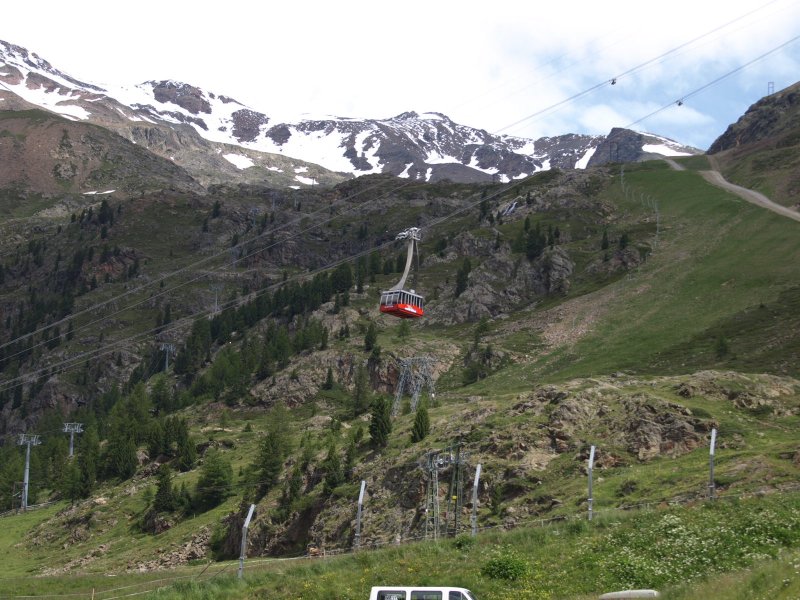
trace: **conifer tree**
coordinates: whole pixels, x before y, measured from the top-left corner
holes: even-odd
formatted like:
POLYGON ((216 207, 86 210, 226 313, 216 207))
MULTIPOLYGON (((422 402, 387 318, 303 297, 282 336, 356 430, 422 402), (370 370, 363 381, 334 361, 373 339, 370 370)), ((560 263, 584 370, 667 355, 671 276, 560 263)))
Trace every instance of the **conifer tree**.
POLYGON ((468 257, 465 257, 461 267, 458 271, 456 277, 456 282, 454 296, 457 297, 466 290, 468 283, 468 278, 472 268, 471 263, 468 257))
POLYGON ((109 433, 108 442, 106 449, 106 469, 109 476, 123 479, 127 479, 134 474, 138 463, 136 452, 136 445, 133 439, 131 432, 123 429, 115 429, 109 433))
POLYGON ((150 426, 147 439, 148 454, 150 459, 154 460, 166 451, 164 424, 159 420, 153 420, 150 426))
POLYGON ((414 443, 421 441, 427 436, 430 431, 430 421, 426 404, 423 402, 418 406, 411 434, 411 441, 414 443))
POLYGON ((334 383, 332 367, 329 366, 327 370, 326 380, 322 386, 324 390, 330 390, 334 388, 334 383))
POLYGON ((197 455, 195 445, 191 439, 188 431, 188 427, 185 420, 178 418, 176 430, 176 448, 177 452, 176 461, 178 469, 182 471, 187 471, 193 468, 197 459, 197 455))
POLYGON ((161 464, 157 473, 157 489, 154 497, 152 509, 156 512, 172 512, 177 508, 178 502, 178 498, 172 483, 172 475, 170 467, 166 464, 161 464))
POLYGON ((282 472, 284 463, 290 451, 290 441, 288 433, 288 415, 283 405, 278 404, 270 412, 266 435, 260 445, 257 457, 251 468, 258 480, 257 499, 263 498, 277 483, 282 472))
POLYGON ((377 448, 385 447, 388 443, 388 437, 391 432, 391 406, 388 400, 384 396, 380 396, 373 400, 371 407, 371 416, 369 430, 372 445, 377 448))
POLYGON ((80 439, 78 446, 77 463, 79 468, 80 476, 79 497, 88 497, 94 489, 97 480, 100 451, 99 440, 96 425, 89 425, 80 439))
POLYGON ((367 352, 371 351, 377 342, 377 338, 378 334, 377 329, 374 322, 370 322, 365 335, 364 340, 364 347, 367 352))
POLYGON ((232 494, 231 488, 233 481, 233 470, 230 462, 218 449, 211 449, 206 453, 197 483, 195 496, 198 508, 205 510, 215 507, 232 494))
POLYGON ((322 467, 325 473, 324 484, 324 495, 329 495, 333 490, 344 482, 344 475, 341 460, 335 442, 332 441, 329 446, 326 458, 323 460, 322 467))
POLYGON ((66 465, 61 482, 61 490, 64 496, 73 504, 83 496, 81 481, 81 472, 77 461, 72 461, 66 465))
POLYGON ((369 404, 369 380, 367 370, 363 364, 359 364, 356 370, 354 381, 353 400, 353 417, 360 415, 366 410, 369 404))

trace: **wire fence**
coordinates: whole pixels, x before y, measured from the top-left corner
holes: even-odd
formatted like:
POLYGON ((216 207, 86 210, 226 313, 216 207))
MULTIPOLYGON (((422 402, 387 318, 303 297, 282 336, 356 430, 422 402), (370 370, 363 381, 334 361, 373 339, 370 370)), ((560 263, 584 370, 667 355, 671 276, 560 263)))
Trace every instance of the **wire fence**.
MULTIPOLYGON (((108 588, 95 587, 83 591, 45 594, 0 594, 0 599, 28 600, 44 600, 48 598, 68 598, 96 600, 117 600, 161 591, 183 582, 200 583, 208 582, 228 573, 232 575, 238 565, 238 560, 210 562, 194 567, 198 572, 188 573, 193 567, 181 567, 181 573, 108 588)), ((263 572, 275 567, 295 562, 327 560, 369 551, 424 542, 441 543, 469 533, 465 530, 456 534, 446 534, 435 540, 423 535, 407 536, 400 539, 374 540, 355 548, 352 544, 325 548, 314 554, 305 553, 292 556, 255 558, 245 560, 244 573, 263 572)), ((567 515, 562 515, 546 518, 534 517, 517 521, 513 527, 504 524, 490 525, 477 527, 477 534, 521 528, 540 528, 558 535, 560 527, 577 522, 588 522, 584 512, 567 515)), ((650 511, 710 502, 707 498, 683 496, 659 501, 652 501, 623 505, 596 510, 594 516, 607 518, 636 511, 650 511)), ((800 492, 800 484, 789 484, 777 489, 767 491, 721 494, 716 495, 713 501, 736 501, 778 494, 790 494, 800 492)), ((112 573, 94 572, 75 575, 95 575, 118 576, 131 573, 112 573)), ((24 578, 4 578, 4 580, 24 578)))
MULTIPOLYGON (((48 501, 41 503, 27 506, 26 510, 29 511, 38 509, 45 508, 52 505, 57 504, 57 501, 48 501)), ((0 513, 0 518, 5 517, 17 515, 21 512, 26 512, 19 508, 15 508, 0 513)))

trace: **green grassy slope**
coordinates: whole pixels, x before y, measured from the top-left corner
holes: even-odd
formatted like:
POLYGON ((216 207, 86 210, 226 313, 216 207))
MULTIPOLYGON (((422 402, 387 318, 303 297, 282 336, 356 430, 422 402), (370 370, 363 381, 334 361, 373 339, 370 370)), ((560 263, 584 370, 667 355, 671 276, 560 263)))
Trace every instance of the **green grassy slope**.
MULTIPOLYGON (((643 168, 626 174, 627 185, 658 203, 662 230, 657 244, 645 264, 633 274, 597 292, 599 305, 606 307, 604 317, 593 323, 589 334, 543 370, 559 379, 622 370, 642 372, 686 372, 716 364, 725 364, 730 357, 711 357, 695 351, 694 361, 673 349, 680 345, 693 348, 715 342, 718 337, 731 338, 729 354, 739 354, 735 329, 726 324, 755 307, 774 304, 782 307, 759 327, 751 328, 747 337, 751 347, 759 346, 772 337, 768 326, 778 324, 782 315, 796 314, 793 294, 785 292, 800 280, 800 265, 797 261, 797 223, 751 205, 702 181, 698 174, 690 173, 643 168)), ((754 358, 750 363, 755 370, 774 371, 777 366, 754 358)), ((797 344, 797 330, 782 332, 789 337, 779 345, 797 344)), ((620 199, 623 209, 641 210, 637 203, 620 199)), ((797 373, 795 364, 783 364, 784 372, 797 373)))
MULTIPOLYGON (((450 352, 453 366, 439 378, 438 405, 430 407, 434 432, 421 444, 408 441, 413 415, 398 416, 388 448, 376 454, 365 444, 358 448, 361 475, 381 482, 386 472, 409 473, 427 448, 441 447, 463 434, 476 463, 481 460, 498 493, 494 507, 485 494, 479 515, 480 526, 522 525, 537 518, 572 517, 585 513, 584 451, 592 443, 615 457, 596 484, 595 508, 600 512, 631 504, 704 497, 708 462, 703 438, 693 450, 639 461, 613 419, 624 417, 626 401, 643 400, 672 414, 687 410, 708 427, 717 427, 724 444, 717 467, 718 486, 733 493, 791 486, 800 473, 794 463, 799 394, 795 380, 746 375, 752 373, 798 376, 797 354, 800 337, 797 246, 798 224, 753 206, 707 184, 697 173, 673 171, 658 161, 628 168, 602 194, 602 201, 615 207, 614 217, 596 225, 595 238, 604 227, 631 234, 633 244, 647 254, 647 260, 634 271, 602 277, 585 269, 601 254, 594 238, 576 234, 565 246, 577 258, 572 293, 524 307, 490 323, 484 340, 508 354, 507 365, 475 384, 463 386, 461 354, 473 343, 474 324, 429 327, 415 322, 409 342, 396 337, 396 322, 375 314, 375 292, 395 277, 379 275, 364 295, 353 294, 352 338, 332 341, 328 354, 306 354, 295 359, 288 371, 314 373, 332 357, 363 360, 363 330, 370 321, 378 322, 383 353, 450 352), (556 454, 548 445, 555 402, 524 415, 515 407, 543 384, 554 384, 570 398, 606 405, 604 418, 577 424, 567 450, 556 454), (544 467, 519 469, 521 442, 526 452, 534 448, 548 455, 544 467), (702 388, 695 372, 712 368, 746 373, 715 373, 712 387, 702 388), (554 343, 548 332, 556 326, 571 334, 554 343), (771 399, 769 404, 738 405, 739 398, 771 399), (680 394, 683 383, 698 387, 696 392, 680 394), (765 390, 784 389, 777 401, 765 390)), ((8 574, 16 576, 90 557, 79 569, 120 573, 185 544, 203 528, 214 530, 223 516, 237 509, 246 488, 242 471, 251 463, 269 415, 249 401, 228 409, 217 403, 187 407, 181 414, 190 420, 194 439, 223 446, 235 469, 234 495, 218 508, 185 520, 160 536, 143 535, 136 525, 147 505, 146 489, 155 485, 152 476, 102 488, 93 523, 77 523, 89 533, 85 540, 69 540, 69 510, 56 518, 55 509, 8 519, 15 524, 0 535, 0 546, 25 548, 7 563, 8 574), (33 527, 39 542, 20 540, 33 527), (45 534, 58 522, 59 534, 45 534), (90 555, 101 544, 101 555, 90 555)), ((648 584, 590 570, 574 551, 575 544, 602 544, 594 531, 577 524, 551 536, 521 531, 506 538, 487 536, 474 549, 454 548, 451 542, 393 550, 385 555, 369 555, 292 570, 281 565, 282 578, 266 576, 245 590, 229 582, 203 592, 190 587, 176 593, 177 598, 194 594, 293 597, 312 575, 314 584, 300 597, 317 598, 349 586, 351 592, 336 597, 362 597, 370 582, 407 577, 434 582, 435 575, 451 572, 485 597, 505 597, 514 587, 477 575, 494 550, 507 543, 524 554, 539 575, 555 570, 559 575, 544 586, 555 597, 578 597, 598 591, 590 583, 607 585, 648 584), (556 541, 541 553, 535 546, 546 538, 556 541), (584 570, 572 588, 565 583, 584 570)), ((315 435, 314 460, 320 462, 331 439, 342 449, 353 426, 344 394, 312 395, 292 411, 292 437, 295 460, 305 428, 315 435), (332 415, 346 423, 339 430, 324 420, 332 415)), ((141 245, 151 273, 192 260, 185 248, 174 249, 168 237, 186 208, 163 203, 147 209, 157 216, 162 235, 141 245)), ((351 496, 356 481, 349 481, 324 503, 332 529, 342 523, 340 547, 349 545, 351 496)), ((384 497, 375 508, 372 537, 390 537, 376 525, 398 503, 395 497, 384 497)), ((147 225, 122 220, 116 233, 120 240, 146 237, 147 225)), ((422 276, 422 286, 453 273, 452 264, 439 264, 422 276)), ((565 214, 546 217, 575 232, 587 225, 565 214)), ((266 518, 282 490, 276 489, 258 509, 266 518)), ((133 312, 123 317, 130 331, 147 326, 133 312)), ((79 584, 54 578, 51 590, 62 590, 79 584)), ((499 229, 509 239, 521 223, 512 221, 499 229)), ((194 471, 179 478, 191 488, 198 476, 194 471)), ((746 562, 725 565, 724 570, 750 565, 746 562)), ((473 217, 463 219, 464 229, 474 225, 473 217)), ((323 502, 318 488, 308 495, 323 502)), ((796 548, 793 531, 786 547, 796 548)))
POLYGON ((4 596, 49 593, 83 597, 107 598, 165 587, 155 594, 143 596, 165 599, 201 598, 216 599, 239 598, 365 599, 372 585, 455 585, 470 588, 480 600, 514 598, 543 600, 596 598, 600 593, 628 588, 655 588, 667 599, 710 597, 725 599, 764 597, 783 599, 794 598, 800 589, 795 573, 800 555, 800 500, 796 493, 741 500, 721 500, 689 506, 658 507, 642 511, 598 513, 593 521, 569 520, 506 531, 484 530, 477 536, 364 551, 355 554, 303 560, 247 560, 242 581, 236 579, 236 561, 210 566, 200 565, 164 574, 161 580, 153 581, 152 574, 130 574, 120 577, 55 577, 36 579, 0 579, 0 591, 4 596))

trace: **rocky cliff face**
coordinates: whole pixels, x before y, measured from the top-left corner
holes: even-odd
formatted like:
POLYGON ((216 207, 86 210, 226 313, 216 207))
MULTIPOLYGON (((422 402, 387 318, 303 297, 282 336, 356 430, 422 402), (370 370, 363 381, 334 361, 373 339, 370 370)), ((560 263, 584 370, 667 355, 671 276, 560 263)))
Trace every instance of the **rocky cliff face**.
MULTIPOLYGON (((470 272, 468 287, 463 293, 447 302, 439 303, 427 313, 428 322, 448 324, 479 321, 483 317, 492 318, 529 303, 540 297, 568 292, 574 264, 566 250, 558 246, 546 248, 540 257, 532 262, 519 255, 512 255, 507 244, 488 255, 476 268, 470 272)), ((452 296, 452 282, 437 286, 436 293, 441 296, 452 296)), ((467 234, 455 245, 479 245, 473 237, 467 234)))
POLYGON ((8 113, 2 122, 3 141, 0 141, 0 161, 4 165, 0 172, 0 188, 9 188, 49 195, 81 194, 114 191, 120 196, 131 196, 155 189, 173 189, 188 192, 200 192, 203 188, 186 171, 172 162, 156 155, 106 129, 86 123, 68 121, 43 111, 8 113))
POLYGON ((703 153, 700 150, 683 146, 669 139, 654 135, 621 128, 613 128, 609 134, 597 145, 596 149, 588 162, 589 167, 597 166, 610 163, 622 163, 637 162, 665 156, 677 156, 703 153))
POLYGON ((797 131, 800 126, 800 82, 760 100, 749 108, 737 122, 729 126, 727 130, 708 149, 709 155, 751 144, 771 138, 782 138, 786 134, 797 131))

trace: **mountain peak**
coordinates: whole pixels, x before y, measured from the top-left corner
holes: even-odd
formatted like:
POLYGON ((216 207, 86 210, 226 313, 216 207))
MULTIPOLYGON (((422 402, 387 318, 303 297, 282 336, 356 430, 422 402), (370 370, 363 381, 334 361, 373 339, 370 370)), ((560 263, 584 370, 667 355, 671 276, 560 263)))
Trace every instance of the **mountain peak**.
MULTIPOLYGON (((388 119, 370 119, 327 117, 320 119, 281 120, 232 99, 178 80, 149 80, 134 86, 106 89, 81 82, 56 70, 50 63, 20 47, 0 41, 0 94, 12 93, 27 102, 16 107, 36 105, 71 119, 80 119, 111 128, 171 161, 181 156, 181 148, 210 150, 208 143, 239 146, 243 151, 276 154, 321 166, 331 171, 353 175, 383 173, 425 181, 449 180, 462 182, 511 181, 551 168, 585 168, 605 136, 570 134, 536 140, 491 134, 484 130, 456 123, 443 113, 406 111, 388 119), (198 137, 187 137, 191 131, 198 137)), ((590 164, 600 164, 601 157, 608 159, 624 146, 631 161, 659 151, 644 151, 643 144, 655 145, 643 138, 629 135, 607 151, 597 153, 590 164)), ((198 178, 217 169, 199 166, 192 156, 198 178)), ((206 161, 218 166, 218 156, 209 156, 206 161)), ((621 136, 615 129, 609 137, 621 136)))
POLYGON ((83 82, 69 76, 54 68, 49 62, 23 47, 0 40, 0 70, 0 80, 5 75, 19 80, 26 79, 29 74, 47 77, 54 80, 58 83, 65 83, 86 91, 99 92, 106 91, 101 87, 83 82))
POLYGON ((395 116, 390 119, 392 121, 401 121, 415 119, 419 119, 419 114, 414 111, 406 111, 395 116))

